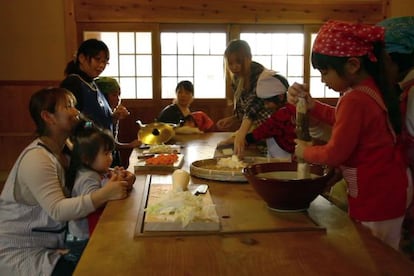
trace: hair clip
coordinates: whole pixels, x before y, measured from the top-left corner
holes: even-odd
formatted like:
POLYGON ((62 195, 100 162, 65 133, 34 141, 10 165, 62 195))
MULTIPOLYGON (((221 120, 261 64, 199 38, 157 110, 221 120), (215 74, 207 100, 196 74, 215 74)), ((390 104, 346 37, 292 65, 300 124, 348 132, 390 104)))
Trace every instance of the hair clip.
POLYGON ((84 125, 84 128, 92 128, 93 126, 93 122, 91 121, 86 121, 84 125))

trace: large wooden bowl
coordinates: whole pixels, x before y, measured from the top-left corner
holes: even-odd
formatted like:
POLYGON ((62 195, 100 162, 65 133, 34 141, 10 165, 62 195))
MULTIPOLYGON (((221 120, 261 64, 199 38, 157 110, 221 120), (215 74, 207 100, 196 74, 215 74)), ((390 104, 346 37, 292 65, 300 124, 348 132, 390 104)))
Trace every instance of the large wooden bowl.
POLYGON ((333 177, 334 173, 333 169, 328 169, 324 166, 318 165, 310 165, 310 169, 312 178, 306 179, 296 179, 297 171, 297 162, 274 162, 272 163, 254 164, 244 168, 243 173, 248 181, 267 204, 270 209, 278 211, 302 211, 307 209, 312 201, 321 193, 323 192, 329 180, 333 177))

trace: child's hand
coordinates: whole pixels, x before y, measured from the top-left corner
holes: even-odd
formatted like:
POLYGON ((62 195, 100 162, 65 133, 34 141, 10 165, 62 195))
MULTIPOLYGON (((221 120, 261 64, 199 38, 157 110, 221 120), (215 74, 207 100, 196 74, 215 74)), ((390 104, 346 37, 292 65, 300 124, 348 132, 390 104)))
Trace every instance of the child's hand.
POLYGON ((134 174, 126 170, 122 167, 120 167, 116 166, 113 170, 113 174, 116 175, 117 178, 115 179, 122 181, 126 181, 128 184, 128 191, 132 190, 132 188, 136 178, 134 174))
POLYGON ((295 149, 295 153, 294 153, 297 158, 304 159, 304 151, 306 147, 312 146, 312 142, 310 141, 305 141, 297 139, 294 140, 294 141, 296 144, 295 149))
POLYGON ((300 84, 295 82, 295 83, 288 88, 287 97, 287 101, 291 104, 295 105, 298 101, 298 97, 305 97, 306 99, 308 110, 312 109, 314 105, 314 101, 310 95, 309 90, 309 88, 307 84, 300 84))
POLYGON ((135 182, 136 178, 135 174, 132 173, 126 170, 125 169, 122 173, 122 180, 126 181, 128 184, 128 191, 131 191, 135 182))
POLYGON ((113 113, 113 117, 118 120, 123 119, 129 116, 130 114, 126 107, 121 104, 114 109, 113 113))
POLYGON ((128 191, 129 185, 127 181, 117 179, 120 177, 118 175, 114 173, 103 188, 101 189, 104 190, 107 201, 112 200, 116 200, 126 198, 128 194, 128 191))

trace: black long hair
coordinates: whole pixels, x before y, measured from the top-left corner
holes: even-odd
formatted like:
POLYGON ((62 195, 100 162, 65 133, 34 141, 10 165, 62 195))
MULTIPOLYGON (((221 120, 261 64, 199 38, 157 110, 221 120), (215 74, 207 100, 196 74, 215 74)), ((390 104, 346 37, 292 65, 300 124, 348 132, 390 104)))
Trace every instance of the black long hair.
POLYGON ((109 50, 107 46, 104 42, 97 39, 88 39, 83 42, 79 47, 75 56, 74 59, 68 62, 66 67, 64 73, 66 76, 71 74, 76 73, 79 71, 79 57, 82 53, 89 60, 94 57, 98 56, 100 52, 104 52, 106 56, 105 58, 109 61, 109 50))
MULTIPOLYGON (((401 114, 399 106, 399 100, 398 93, 395 88, 394 84, 390 78, 388 57, 384 47, 383 43, 379 42, 374 44, 374 54, 377 59, 377 62, 372 62, 367 55, 359 57, 362 62, 362 66, 373 78, 381 93, 388 112, 389 119, 396 134, 400 134, 402 127, 402 123, 401 114)), ((345 65, 349 57, 337 57, 316 53, 312 53, 311 59, 312 65, 315 69, 324 70, 331 68, 337 72, 339 76, 345 76, 345 65)))
POLYGON ((71 154, 70 163, 66 176, 65 187, 71 192, 73 188, 77 173, 82 167, 90 168, 90 166, 94 161, 101 148, 105 151, 113 151, 115 147, 115 142, 112 134, 109 130, 100 128, 96 126, 90 121, 82 121, 76 129, 70 139, 73 144, 73 149, 71 154))

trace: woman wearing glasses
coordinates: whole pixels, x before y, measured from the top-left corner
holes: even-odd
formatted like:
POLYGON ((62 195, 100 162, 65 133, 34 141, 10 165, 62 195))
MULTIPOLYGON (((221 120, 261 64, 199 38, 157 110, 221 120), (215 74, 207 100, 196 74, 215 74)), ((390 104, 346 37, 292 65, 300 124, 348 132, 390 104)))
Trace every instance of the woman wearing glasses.
POLYGON ((105 97, 96 84, 95 79, 103 72, 107 65, 109 60, 109 50, 106 44, 102 41, 95 39, 88 39, 83 42, 78 49, 75 57, 67 65, 65 71, 66 78, 62 82, 60 86, 69 90, 75 95, 77 102, 76 108, 82 112, 86 117, 90 119, 98 126, 102 128, 107 129, 113 132, 114 128, 114 124, 117 120, 126 118, 129 114, 128 110, 123 106, 119 105, 117 109, 113 111, 105 97))

